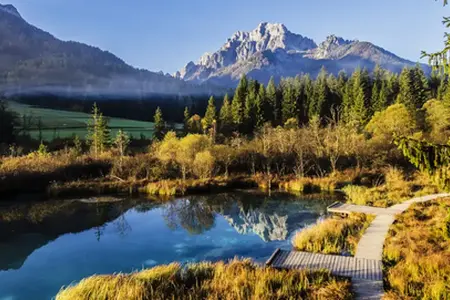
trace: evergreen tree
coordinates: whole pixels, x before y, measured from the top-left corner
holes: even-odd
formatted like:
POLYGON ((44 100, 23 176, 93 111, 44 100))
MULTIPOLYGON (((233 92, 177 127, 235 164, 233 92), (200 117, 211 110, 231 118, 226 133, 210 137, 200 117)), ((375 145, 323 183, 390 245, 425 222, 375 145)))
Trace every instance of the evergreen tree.
POLYGON ((273 77, 272 77, 269 82, 266 90, 267 100, 269 104, 269 107, 271 107, 272 115, 270 118, 270 120, 274 126, 280 125, 281 118, 281 114, 280 99, 278 90, 273 77))
POLYGON ((256 80, 251 80, 249 83, 247 95, 245 100, 244 119, 244 133, 248 134, 253 133, 256 123, 255 125, 256 119, 256 107, 257 97, 259 89, 259 84, 256 80))
POLYGON ((312 80, 309 74, 306 74, 306 75, 302 77, 304 93, 304 98, 302 102, 302 103, 304 115, 303 123, 307 123, 313 116, 309 114, 309 110, 310 104, 311 103, 314 96, 314 85, 312 80))
POLYGON ((380 93, 381 86, 375 81, 373 83, 371 97, 372 110, 375 112, 376 111, 380 111, 379 107, 380 93))
POLYGON ((233 129, 233 116, 232 112, 231 105, 228 94, 226 94, 224 98, 219 117, 220 123, 220 132, 225 135, 228 136, 230 135, 233 129))
POLYGON ((88 123, 88 134, 87 139, 91 147, 91 151, 97 156, 103 153, 109 145, 110 141, 110 131, 108 125, 108 119, 104 118, 98 107, 96 103, 94 103, 92 111, 91 118, 88 123))
POLYGON ((437 72, 434 70, 433 70, 429 79, 429 81, 428 85, 430 89, 430 97, 434 99, 439 99, 438 96, 438 91, 441 85, 442 80, 442 76, 437 72))
POLYGON ((355 126, 360 127, 366 124, 370 115, 370 110, 368 109, 370 106, 370 100, 368 91, 370 87, 370 78, 367 70, 362 70, 358 68, 352 75, 352 98, 350 107, 349 112, 349 116, 348 122, 355 126))
MULTIPOLYGON (((383 110, 385 106, 382 102, 386 102, 385 99, 380 98, 382 87, 384 83, 384 75, 385 71, 377 64, 373 72, 373 78, 371 98, 371 108, 373 112, 383 110)), ((384 91, 385 95, 386 91, 384 91)), ((386 88, 385 86, 384 89, 386 88)))
POLYGON ((183 117, 184 128, 184 132, 185 134, 189 133, 189 124, 188 124, 190 117, 190 113, 188 107, 186 106, 184 110, 183 117))
POLYGON ((166 129, 165 122, 163 118, 162 109, 161 111, 160 107, 157 107, 157 108, 154 115, 154 129, 153 138, 157 140, 161 140, 164 138, 166 129))
POLYGON ((325 115, 329 112, 330 107, 326 107, 327 103, 327 100, 329 96, 329 88, 327 84, 327 71, 323 66, 315 82, 314 87, 314 95, 309 104, 309 114, 310 118, 313 116, 317 116, 321 117, 325 115))
POLYGON ((416 108, 416 104, 413 86, 414 84, 414 77, 413 70, 407 67, 405 67, 402 71, 399 78, 399 93, 397 97, 397 103, 405 105, 410 112, 415 112, 416 108))
POLYGON ((347 84, 348 78, 346 72, 343 70, 342 70, 338 73, 337 82, 337 88, 340 94, 341 98, 342 99, 345 92, 346 82, 347 84))
POLYGON ((272 111, 269 103, 267 99, 266 92, 265 88, 263 84, 260 84, 256 102, 256 117, 255 124, 256 128, 261 128, 264 124, 266 122, 270 121, 270 117, 272 113, 272 111))
POLYGON ((415 102, 414 102, 416 109, 418 109, 422 108, 423 104, 428 100, 428 91, 429 89, 428 80, 423 71, 421 67, 418 65, 412 70, 413 72, 413 90, 415 102))
POLYGON ((323 111, 324 115, 329 116, 330 110, 332 107, 336 108, 341 106, 342 104, 342 99, 340 93, 340 88, 338 84, 338 79, 332 74, 330 74, 327 78, 327 84, 329 88, 329 95, 324 105, 325 111, 323 111))
POLYGON ((374 111, 374 112, 381 111, 385 110, 388 106, 387 103, 388 96, 387 85, 386 81, 383 81, 381 85, 381 87, 378 93, 378 96, 375 100, 373 96, 372 97, 373 101, 372 107, 374 111))
POLYGON ((389 73, 387 77, 386 84, 386 92, 387 96, 386 98, 387 106, 389 106, 395 103, 397 99, 399 91, 399 77, 397 74, 393 73, 389 73))
POLYGON ((245 116, 244 112, 245 110, 245 103, 248 91, 248 82, 246 77, 244 73, 241 78, 241 79, 237 87, 233 98, 232 105, 232 109, 233 121, 236 127, 240 131, 242 131, 244 126, 245 116))
POLYGON ((297 118, 297 101, 295 92, 293 84, 291 80, 287 79, 280 81, 280 85, 282 93, 282 120, 283 124, 289 119, 293 118, 297 118))
POLYGON ((202 120, 203 131, 206 133, 215 126, 217 117, 216 114, 215 100, 213 96, 211 96, 208 102, 208 105, 205 114, 204 118, 202 120))
POLYGON ((302 124, 307 122, 307 111, 305 108, 305 102, 307 101, 305 91, 304 79, 303 77, 305 76, 297 76, 294 80, 293 88, 294 90, 294 95, 296 103, 296 119, 298 124, 302 124))
POLYGON ((438 88, 437 87, 437 92, 436 97, 438 100, 442 100, 443 99, 445 94, 446 94, 447 89, 448 81, 446 76, 441 76, 438 88))

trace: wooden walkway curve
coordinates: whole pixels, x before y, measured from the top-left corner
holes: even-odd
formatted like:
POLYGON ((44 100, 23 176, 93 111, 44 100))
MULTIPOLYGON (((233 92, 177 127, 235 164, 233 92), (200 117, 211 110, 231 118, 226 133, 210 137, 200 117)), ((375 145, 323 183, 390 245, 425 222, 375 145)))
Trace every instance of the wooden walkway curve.
POLYGON ((444 193, 414 198, 399 204, 386 208, 379 208, 367 206, 361 206, 336 202, 328 207, 328 211, 333 213, 348 214, 353 212, 371 214, 376 216, 361 238, 357 246, 356 252, 354 257, 335 255, 329 255, 295 251, 288 251, 277 249, 265 264, 275 268, 286 269, 309 269, 313 270, 324 269, 330 270, 332 274, 351 278, 354 291, 357 299, 380 299, 384 294, 382 276, 382 254, 384 242, 390 227, 395 220, 396 215, 401 213, 408 209, 411 204, 415 203, 424 202, 444 197, 450 197, 449 193, 444 193))

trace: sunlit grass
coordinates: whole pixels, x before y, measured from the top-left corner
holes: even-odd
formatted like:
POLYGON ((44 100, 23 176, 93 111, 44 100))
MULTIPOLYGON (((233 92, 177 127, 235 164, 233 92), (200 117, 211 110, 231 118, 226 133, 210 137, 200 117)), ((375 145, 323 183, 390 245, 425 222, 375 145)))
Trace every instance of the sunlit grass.
POLYGON ((286 191, 302 193, 306 193, 329 192, 333 192, 336 188, 336 179, 331 177, 304 177, 302 178, 294 179, 280 184, 282 189, 286 191))
POLYGON ((177 264, 161 266, 131 274, 125 274, 94 276, 83 280, 76 285, 61 290, 55 299, 60 300, 93 299, 97 300, 122 299, 132 300, 137 299, 235 299, 325 299, 352 299, 349 281, 332 277, 328 271, 311 272, 307 271, 284 271, 267 268, 257 267, 248 260, 234 260, 228 263, 207 263, 207 262, 192 264, 184 268, 177 264))
POLYGON ((450 198, 414 205, 407 211, 397 218, 396 223, 392 226, 385 244, 384 253, 384 263, 387 268, 385 273, 389 289, 386 299, 450 299, 450 239, 448 235, 450 208, 450 198))
POLYGON ((341 254, 345 252, 352 254, 354 254, 356 250, 356 246, 360 238, 375 217, 362 214, 353 213, 346 218, 334 217, 327 218, 310 227, 298 232, 294 237, 292 242, 295 249, 301 251, 329 254, 341 254))

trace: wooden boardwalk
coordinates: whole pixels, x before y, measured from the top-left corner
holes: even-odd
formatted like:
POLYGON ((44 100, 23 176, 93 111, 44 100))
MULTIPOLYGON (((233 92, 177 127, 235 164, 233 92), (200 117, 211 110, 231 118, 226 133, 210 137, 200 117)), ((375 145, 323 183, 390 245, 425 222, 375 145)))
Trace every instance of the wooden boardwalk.
POLYGON ((376 215, 388 214, 392 214, 392 212, 385 208, 374 207, 357 205, 338 202, 335 202, 327 208, 328 212, 333 213, 345 214, 356 213, 360 213, 376 215))
POLYGON ((281 250, 277 249, 276 253, 267 264, 275 268, 292 269, 306 269, 317 270, 326 269, 335 275, 357 279, 378 281, 382 280, 382 265, 380 260, 371 260, 346 256, 320 254, 305 252, 281 250))
POLYGON ((444 193, 420 197, 411 199, 400 204, 395 205, 389 208, 380 208, 339 203, 334 203, 328 207, 328 211, 333 213, 348 214, 355 212, 375 215, 376 217, 361 238, 357 246, 355 256, 351 257, 294 251, 289 251, 277 249, 266 263, 266 265, 283 269, 309 269, 313 270, 326 269, 338 276, 342 276, 351 278, 356 299, 380 299, 384 294, 382 276, 382 254, 384 242, 390 227, 395 220, 396 215, 405 211, 413 203, 423 202, 450 196, 450 194, 444 193))

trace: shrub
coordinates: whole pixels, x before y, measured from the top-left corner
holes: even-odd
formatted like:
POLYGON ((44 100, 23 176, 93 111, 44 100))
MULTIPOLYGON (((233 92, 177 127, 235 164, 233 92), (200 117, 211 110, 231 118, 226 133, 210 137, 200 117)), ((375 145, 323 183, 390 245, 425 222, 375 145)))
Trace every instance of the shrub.
POLYGON ((210 151, 206 150, 207 151, 203 151, 196 154, 193 164, 193 171, 196 176, 202 179, 210 178, 213 174, 213 171, 215 163, 215 159, 212 155, 210 151))

